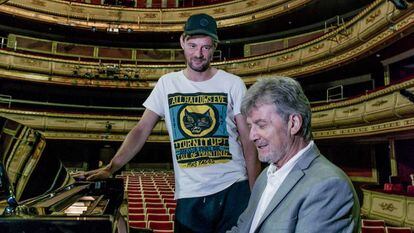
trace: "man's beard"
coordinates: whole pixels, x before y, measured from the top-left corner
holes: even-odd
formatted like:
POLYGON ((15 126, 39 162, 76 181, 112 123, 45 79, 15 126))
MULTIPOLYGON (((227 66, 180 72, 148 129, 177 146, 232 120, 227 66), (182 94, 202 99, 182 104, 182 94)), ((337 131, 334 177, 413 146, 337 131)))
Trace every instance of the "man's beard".
POLYGON ((191 69, 197 72, 203 72, 207 70, 210 66, 210 62, 205 62, 202 66, 198 67, 193 66, 193 62, 192 64, 191 60, 188 64, 191 69))

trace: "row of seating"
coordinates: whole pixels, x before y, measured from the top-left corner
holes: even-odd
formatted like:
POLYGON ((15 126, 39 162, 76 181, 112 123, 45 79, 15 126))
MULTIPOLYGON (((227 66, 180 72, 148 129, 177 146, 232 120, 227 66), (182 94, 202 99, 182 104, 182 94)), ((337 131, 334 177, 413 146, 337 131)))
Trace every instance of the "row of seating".
POLYGON ((412 232, 410 227, 396 227, 386 226, 385 221, 383 220, 363 219, 362 220, 362 226, 361 233, 412 233, 412 232))
POLYGON ((174 198, 174 174, 170 171, 133 171, 125 172, 121 175, 124 180, 125 188, 128 200, 128 220, 130 228, 148 228, 157 233, 169 233, 174 231, 174 220, 176 204, 176 200, 174 198))
POLYGON ((362 226, 361 233, 412 233, 411 228, 407 227, 395 227, 385 226, 387 227, 381 226, 362 226))
POLYGON ((129 221, 129 226, 133 228, 149 228, 153 230, 153 232, 173 232, 174 226, 174 221, 129 221))

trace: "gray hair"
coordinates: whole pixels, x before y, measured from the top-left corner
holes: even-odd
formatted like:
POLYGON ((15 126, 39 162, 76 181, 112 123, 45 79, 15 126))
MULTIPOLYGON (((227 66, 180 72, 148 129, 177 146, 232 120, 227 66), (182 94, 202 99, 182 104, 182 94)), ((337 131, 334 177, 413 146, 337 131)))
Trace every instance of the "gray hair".
POLYGON ((248 115, 252 109, 258 107, 263 104, 273 104, 276 108, 277 114, 287 123, 291 114, 301 115, 303 119, 301 133, 303 138, 306 140, 312 139, 311 126, 311 110, 309 101, 305 95, 299 83, 294 79, 287 77, 275 77, 273 78, 264 78, 259 80, 249 88, 242 102, 241 111, 244 116, 248 115))

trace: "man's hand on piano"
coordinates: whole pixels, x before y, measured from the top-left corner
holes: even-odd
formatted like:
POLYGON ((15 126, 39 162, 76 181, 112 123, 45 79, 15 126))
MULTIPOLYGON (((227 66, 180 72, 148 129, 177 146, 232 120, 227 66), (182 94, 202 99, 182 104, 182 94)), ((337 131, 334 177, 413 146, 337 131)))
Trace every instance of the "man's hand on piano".
POLYGON ((76 179, 85 180, 97 180, 106 179, 110 177, 112 175, 109 168, 106 166, 101 168, 89 171, 83 172, 79 172, 74 174, 73 177, 76 179))

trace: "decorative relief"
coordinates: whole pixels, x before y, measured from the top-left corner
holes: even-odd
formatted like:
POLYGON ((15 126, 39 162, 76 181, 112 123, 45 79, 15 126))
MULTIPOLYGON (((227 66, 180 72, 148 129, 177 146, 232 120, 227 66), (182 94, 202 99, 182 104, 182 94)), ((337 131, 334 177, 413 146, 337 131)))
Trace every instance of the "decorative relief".
POLYGON ((157 70, 155 69, 142 69, 139 71, 139 75, 141 76, 146 75, 156 74, 157 72, 157 70))
POLYGON ((381 130, 395 128, 401 126, 400 122, 390 122, 382 124, 372 126, 372 130, 376 130, 374 131, 381 130))
POLYGON ((382 208, 380 209, 387 211, 392 212, 398 208, 394 207, 395 206, 391 203, 381 202, 383 203, 381 203, 378 205, 382 208))
POLYGON ((312 117, 315 118, 322 118, 328 116, 328 114, 324 113, 318 113, 320 114, 316 114, 312 117))
POLYGON ((71 7, 71 12, 77 13, 81 13, 79 14, 84 13, 84 9, 80 7, 71 7))
POLYGON ((226 12, 226 8, 215 8, 213 12, 215 13, 213 14, 217 14, 224 13, 226 12))
POLYGON ((145 13, 143 18, 147 18, 152 19, 157 18, 157 14, 153 13, 145 13))
POLYGON ((31 4, 38 6, 45 7, 45 2, 40 0, 31 0, 31 4))
POLYGON ((291 60, 293 58, 293 54, 288 54, 281 56, 277 57, 277 62, 285 62, 291 60))
POLYGON ((36 118, 32 118, 23 116, 17 116, 12 118, 15 119, 23 121, 31 121, 36 120, 36 118))
POLYGON ((338 44, 342 43, 347 40, 348 40, 350 35, 352 34, 353 30, 353 28, 347 28, 340 31, 336 34, 329 38, 327 39, 329 40, 337 43, 338 44))
POLYGON ((55 120, 55 122, 63 123, 67 124, 68 123, 77 123, 77 121, 73 120, 62 119, 60 120, 55 120))
POLYGON ((372 13, 365 19, 365 23, 368 24, 374 21, 377 17, 381 15, 381 9, 378 9, 372 13))
POLYGON ((312 46, 307 50, 311 53, 312 53, 316 52, 323 48, 325 45, 326 44, 323 43, 319 44, 312 46))
POLYGON ((258 3, 258 1, 257 0, 254 0, 246 2, 247 7, 252 7, 257 5, 258 3))
POLYGON ((370 106, 377 107, 378 107, 388 102, 388 100, 379 100, 377 101, 373 104, 370 106))
POLYGON ((190 15, 191 17, 191 13, 189 12, 180 12, 179 15, 180 18, 184 18, 187 19, 190 15))
POLYGON ((26 65, 33 66, 41 66, 42 63, 41 60, 37 60, 26 58, 21 58, 20 61, 20 63, 22 63, 26 65))
POLYGON ((109 17, 120 18, 122 17, 122 12, 120 11, 108 11, 108 15, 109 17))
POLYGON ((254 61, 256 62, 250 62, 243 64, 244 69, 245 68, 250 68, 248 69, 256 67, 260 65, 260 62, 258 61, 254 61))
POLYGON ((359 110, 358 108, 351 108, 342 112, 345 114, 349 114, 359 110))

